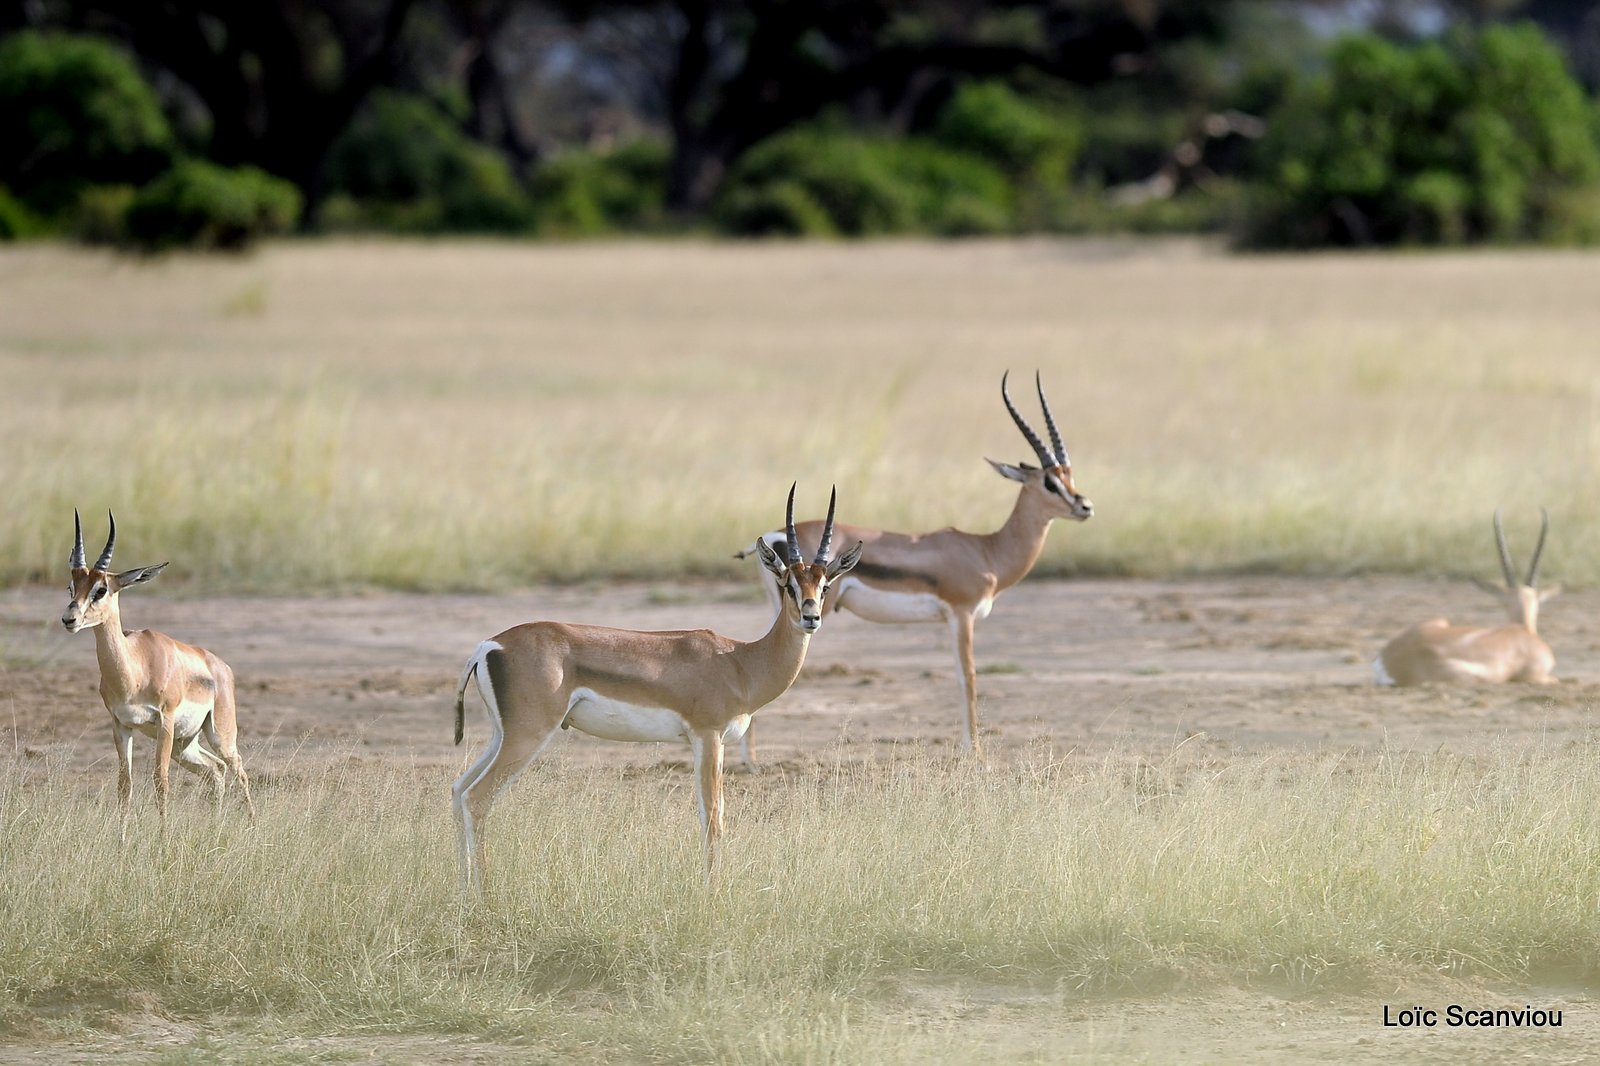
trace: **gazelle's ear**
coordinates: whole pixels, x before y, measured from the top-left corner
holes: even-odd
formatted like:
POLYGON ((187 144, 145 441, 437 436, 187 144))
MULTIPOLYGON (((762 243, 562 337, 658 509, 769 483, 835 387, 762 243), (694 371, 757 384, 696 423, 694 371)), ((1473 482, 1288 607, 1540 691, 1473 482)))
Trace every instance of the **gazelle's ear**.
POLYGON ((788 571, 788 564, 781 559, 765 538, 757 539, 757 551, 761 561, 766 568, 776 576, 781 577, 788 571))
POLYGON ((858 562, 865 544, 859 540, 854 547, 837 557, 828 564, 827 575, 830 580, 852 569, 858 562))
POLYGON ((1562 592, 1563 587, 1560 582, 1538 589, 1538 598, 1541 603, 1558 595, 1562 592))
POLYGON ((140 567, 117 574, 113 576, 113 582, 118 590, 147 581, 155 577, 170 564, 164 562, 151 566, 140 567))
POLYGON ((1017 482, 1026 482, 1031 473, 1039 469, 1029 464, 1012 465, 985 458, 993 468, 1004 477, 1017 482))

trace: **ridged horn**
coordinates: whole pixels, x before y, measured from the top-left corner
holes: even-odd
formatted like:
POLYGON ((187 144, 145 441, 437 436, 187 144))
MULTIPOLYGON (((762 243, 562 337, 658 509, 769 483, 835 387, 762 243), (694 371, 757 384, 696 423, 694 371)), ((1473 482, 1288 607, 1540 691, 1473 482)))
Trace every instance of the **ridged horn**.
POLYGON ((1515 589, 1519 583, 1515 574, 1512 560, 1503 529, 1501 511, 1498 507, 1494 513, 1493 524, 1497 547, 1505 583, 1508 588, 1515 589))
POLYGON ((814 561, 814 565, 822 565, 827 562, 834 525, 836 497, 836 485, 830 494, 830 503, 818 551, 814 561))
POLYGON ((1070 468, 1070 462, 1054 419, 1042 385, 1042 375, 1036 371, 1036 385, 1039 398, 1055 455, 1056 462, 1061 466, 1070 468))
POLYGON ((1526 582, 1529 587, 1536 588, 1538 572, 1549 526, 1548 514, 1545 508, 1541 506, 1541 530, 1531 561, 1526 582))
POLYGON ((115 544, 116 534, 114 515, 108 509, 109 531, 108 539, 102 552, 94 566, 95 570, 104 570, 108 568, 111 562, 115 544))
POLYGON ((1008 394, 1007 381, 1009 370, 1002 376, 1002 397, 1007 409, 1017 426, 1034 450, 1042 465, 1049 468, 1056 462, 1049 454, 1040 438, 1028 425, 1017 410, 1008 394))
POLYGON ((792 484, 787 503, 785 528, 787 541, 787 556, 789 564, 796 564, 802 562, 802 558, 799 548, 794 518, 794 505, 797 482, 792 484))
POLYGON ((76 507, 74 511, 75 533, 75 545, 69 558, 69 567, 74 570, 86 568, 83 535, 79 513, 76 507))

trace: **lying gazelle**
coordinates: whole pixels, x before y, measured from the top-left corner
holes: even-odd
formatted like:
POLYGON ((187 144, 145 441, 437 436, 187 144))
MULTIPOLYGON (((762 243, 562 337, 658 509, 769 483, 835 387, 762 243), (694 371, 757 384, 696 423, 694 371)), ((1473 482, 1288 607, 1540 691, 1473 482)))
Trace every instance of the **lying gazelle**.
MULTIPOLYGON (((884 623, 944 622, 953 632, 966 703, 963 747, 977 755, 980 747, 973 638, 975 621, 987 617, 998 594, 1026 577, 1041 553, 1051 522, 1058 517, 1084 521, 1093 514, 1092 503, 1076 491, 1068 457, 1037 374, 1036 385, 1052 445, 1050 450, 1022 418, 1009 397, 1006 374, 1002 379, 1002 397, 1008 411, 1042 465, 990 463, 1003 477, 1022 483, 1018 498, 1006 523, 994 533, 974 534, 950 528, 924 534, 904 534, 854 526, 840 526, 839 533, 866 544, 866 559, 839 585, 830 609, 849 611, 869 621, 884 623)), ((802 546, 813 543, 825 533, 821 524, 811 520, 798 526, 802 546)), ((738 559, 782 541, 785 533, 776 530, 737 554, 738 559)), ((753 769, 750 731, 742 739, 743 762, 753 769)), ((770 601, 776 601, 778 588, 762 577, 770 601)))
POLYGON ((122 630, 119 599, 122 590, 156 577, 168 564, 145 566, 113 574, 109 570, 116 539, 114 516, 109 515, 110 529, 106 545, 93 567, 86 566, 81 521, 75 510, 75 545, 69 560, 71 574, 70 599, 61 620, 70 633, 94 627, 101 679, 99 692, 112 720, 112 731, 118 759, 118 789, 123 811, 121 834, 125 841, 132 808, 132 764, 134 731, 143 732, 157 741, 154 786, 163 825, 167 814, 170 760, 174 754, 184 768, 207 779, 220 805, 226 782, 224 766, 237 777, 251 820, 255 815, 247 776, 238 752, 234 680, 231 668, 209 650, 179 642, 156 630, 122 630))
POLYGON ((1560 585, 1537 589, 1538 572, 1549 524, 1547 513, 1541 508, 1541 530, 1525 580, 1517 580, 1498 511, 1494 514, 1494 531, 1505 583, 1503 587, 1480 581, 1475 582, 1502 602, 1512 623, 1493 627, 1452 626, 1445 618, 1434 618, 1412 626, 1386 644, 1373 664, 1378 683, 1407 686, 1441 682, 1522 682, 1551 684, 1554 656, 1548 644, 1535 632, 1540 604, 1559 593, 1560 585))
POLYGON ((460 824, 462 872, 469 886, 481 891, 483 864, 481 825, 497 795, 540 753, 559 729, 571 727, 604 739, 641 742, 686 741, 691 745, 708 875, 713 869, 722 826, 724 744, 747 731, 753 713, 785 692, 800 672, 811 636, 819 630, 829 584, 856 565, 860 544, 829 562, 835 500, 833 495, 812 563, 803 561, 794 532, 794 486, 788 499, 783 556, 763 542, 761 560, 784 591, 783 608, 764 637, 744 643, 707 630, 646 632, 546 621, 518 625, 480 644, 465 666, 457 693, 455 743, 463 742, 465 687, 475 675, 492 731, 487 748, 453 785, 453 805, 460 824))

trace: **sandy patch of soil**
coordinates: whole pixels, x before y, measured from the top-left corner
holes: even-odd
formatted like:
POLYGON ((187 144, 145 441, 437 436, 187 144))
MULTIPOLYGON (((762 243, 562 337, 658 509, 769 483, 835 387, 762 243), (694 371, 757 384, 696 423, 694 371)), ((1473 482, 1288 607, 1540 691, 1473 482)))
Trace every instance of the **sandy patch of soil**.
MULTIPOLYGON (((1398 578, 1334 580, 1245 578, 1172 581, 1029 581, 1007 594, 979 629, 980 689, 988 757, 1004 762, 1042 751, 1061 757, 1160 759, 1180 743, 1216 761, 1287 751, 1399 749, 1472 753, 1584 743, 1591 735, 1600 691, 1600 592, 1575 592, 1551 603, 1542 622, 1563 680, 1552 686, 1400 690, 1375 687, 1367 664, 1386 638, 1407 624, 1439 613, 1464 622, 1496 622, 1495 605, 1469 585, 1398 578)), ((485 736, 480 703, 469 694, 468 744, 451 745, 453 695, 461 666, 478 641, 520 621, 545 617, 646 629, 703 626, 748 639, 764 630, 767 610, 752 583, 620 584, 539 589, 503 596, 377 594, 342 598, 181 598, 139 589, 124 601, 127 621, 209 646, 231 662, 240 681, 241 747, 259 787, 351 756, 440 767, 460 766, 485 736)), ((993 1045, 998 1057, 1095 1062, 1600 1062, 1600 1026, 1587 993, 1524 989, 1511 998, 1566 1009, 1566 1026, 1554 1031, 1394 1030, 1381 1026, 1382 1001, 1505 1005, 1506 992, 1441 982, 1427 989, 1397 988, 1393 997, 1295 998, 1224 987, 1138 998, 1086 1000, 1045 992, 958 986, 906 990, 906 1025, 953 1027, 993 1045)), ((875 626, 846 615, 829 619, 796 686, 758 717, 759 757, 771 769, 886 757, 904 748, 955 752, 961 693, 948 636, 941 626, 875 626)), ((31 588, 0 593, 0 724, 26 775, 71 772, 109 795, 114 775, 106 712, 98 700, 93 638, 60 630, 61 594, 31 588)), ((423 1037, 302 1042, 287 1058, 340 1058, 375 1047, 382 1061, 470 1063, 530 1052, 423 1037)), ((669 745, 623 745, 565 734, 549 756, 576 765, 687 766, 686 752, 669 745)), ((115 1054, 153 1057, 206 1036, 165 1024, 117 1036, 115 1054)), ((0 1046, 0 1061, 95 1062, 112 1044, 0 1046)))

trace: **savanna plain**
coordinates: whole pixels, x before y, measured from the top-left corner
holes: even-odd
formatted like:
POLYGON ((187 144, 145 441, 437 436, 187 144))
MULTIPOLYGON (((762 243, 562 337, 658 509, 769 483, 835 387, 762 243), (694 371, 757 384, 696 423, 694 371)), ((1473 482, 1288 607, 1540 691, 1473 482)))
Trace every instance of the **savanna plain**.
POLYGON ((1151 1062, 1582 1062, 1600 1060, 1600 740, 1591 721, 1600 696, 1600 256, 1574 252, 1246 257, 1188 243, 547 244, 351 242, 279 243, 248 257, 129 260, 41 244, 0 250, 0 714, 0 1062, 1151 1062), (731 555, 779 523, 790 482, 810 518, 837 484, 841 520, 894 529, 997 529, 1016 495, 983 461, 1031 459, 997 395, 1006 368, 1023 412, 1038 421, 1032 374, 1040 370, 1094 518, 1055 527, 1039 566, 977 629, 985 761, 960 757, 956 665, 944 630, 829 618, 795 687, 756 717, 759 772, 734 774, 719 877, 704 881, 687 750, 565 736, 494 808, 485 898, 459 891, 448 785, 489 732, 471 691, 464 747, 450 744, 455 680, 478 639, 534 617, 757 637, 769 620, 752 564, 731 555), (181 776, 164 835, 150 793, 151 744, 136 746, 135 825, 119 846, 113 757, 90 636, 61 630, 74 506, 94 552, 117 510, 119 566, 172 561, 160 579, 123 595, 124 622, 213 648, 234 666, 259 819, 181 776), (1551 517, 1543 577, 1567 585, 1540 618, 1562 680, 1551 686, 1397 690, 1374 687, 1368 663, 1387 637, 1426 616, 1492 624, 1497 608, 1468 578, 1498 578, 1489 516, 1502 506, 1513 551, 1526 560, 1543 505, 1551 517), (1452 1005, 1562 1010, 1556 1029, 1384 1028, 1382 1010, 1452 1005))

